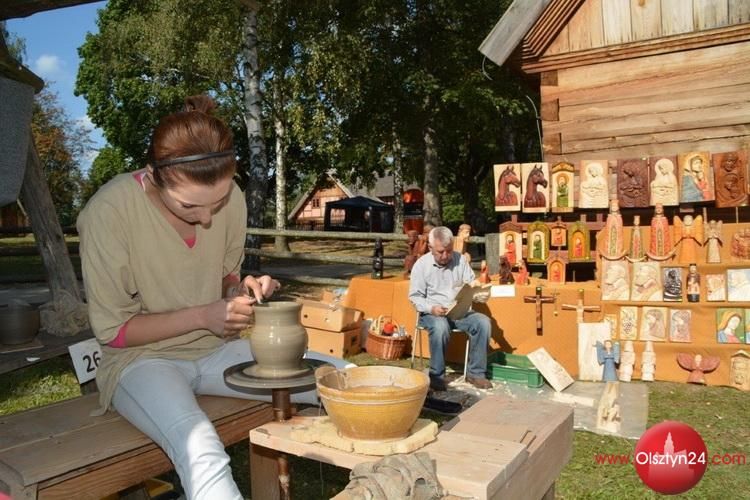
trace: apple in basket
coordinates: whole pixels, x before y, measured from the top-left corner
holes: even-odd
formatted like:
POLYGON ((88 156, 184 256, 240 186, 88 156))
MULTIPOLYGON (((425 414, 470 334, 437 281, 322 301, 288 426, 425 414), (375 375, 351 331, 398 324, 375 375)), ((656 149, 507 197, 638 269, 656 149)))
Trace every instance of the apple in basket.
POLYGON ((391 336, 397 329, 397 325, 389 321, 384 324, 382 330, 382 334, 387 336, 391 336))

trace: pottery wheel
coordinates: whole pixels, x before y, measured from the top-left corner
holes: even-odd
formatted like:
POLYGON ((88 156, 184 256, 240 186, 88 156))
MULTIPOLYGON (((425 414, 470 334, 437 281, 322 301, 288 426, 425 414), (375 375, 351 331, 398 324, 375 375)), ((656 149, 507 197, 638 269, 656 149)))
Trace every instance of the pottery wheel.
POLYGON ((258 376, 252 368, 258 364, 254 361, 246 362, 235 365, 228 368, 224 371, 224 379, 226 384, 231 388, 242 392, 248 389, 273 389, 302 387, 316 384, 314 373, 315 369, 326 364, 324 361, 309 359, 303 359, 302 362, 303 367, 299 373, 289 375, 282 378, 276 377, 266 377, 258 376))

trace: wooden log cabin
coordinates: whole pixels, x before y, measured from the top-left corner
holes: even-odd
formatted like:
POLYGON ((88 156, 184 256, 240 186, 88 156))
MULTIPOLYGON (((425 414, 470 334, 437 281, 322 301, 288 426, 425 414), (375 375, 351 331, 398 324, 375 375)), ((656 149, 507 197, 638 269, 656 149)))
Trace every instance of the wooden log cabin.
POLYGON ((508 62, 540 85, 544 160, 551 163, 566 161, 576 164, 579 160, 597 158, 617 159, 701 151, 721 152, 748 148, 750 142, 750 0, 515 0, 480 47, 480 51, 499 66, 508 62))

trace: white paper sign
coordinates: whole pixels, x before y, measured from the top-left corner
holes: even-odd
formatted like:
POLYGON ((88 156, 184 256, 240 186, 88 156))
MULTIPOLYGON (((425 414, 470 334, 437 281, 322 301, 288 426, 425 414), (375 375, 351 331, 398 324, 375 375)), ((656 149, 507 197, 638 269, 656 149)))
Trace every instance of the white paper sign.
POLYGON ((80 385, 95 378, 96 373, 101 357, 101 349, 100 345, 96 339, 92 338, 69 346, 68 349, 73 362, 77 378, 80 385))
POLYGON ((506 298, 515 297, 515 285, 509 284, 511 285, 493 285, 490 292, 491 292, 490 296, 493 298, 506 298))
POLYGON ((561 391, 574 382, 572 378, 564 368, 542 347, 526 355, 529 359, 540 372, 550 385, 557 391, 561 391))

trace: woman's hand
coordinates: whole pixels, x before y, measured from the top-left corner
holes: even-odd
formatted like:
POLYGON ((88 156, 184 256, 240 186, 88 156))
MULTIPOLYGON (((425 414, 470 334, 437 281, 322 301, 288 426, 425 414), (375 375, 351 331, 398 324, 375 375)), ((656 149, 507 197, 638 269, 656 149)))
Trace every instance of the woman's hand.
POLYGON ((256 302, 255 298, 242 295, 237 297, 221 299, 205 306, 203 313, 203 317, 204 327, 213 333, 218 336, 230 336, 238 334, 243 330, 249 326, 249 322, 253 312, 253 306, 256 302))
POLYGON ((260 303, 262 303, 264 299, 272 296, 274 292, 281 288, 281 284, 268 275, 265 275, 258 278, 255 278, 251 276, 246 276, 240 285, 240 289, 243 294, 247 296, 253 297, 260 303))

